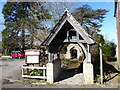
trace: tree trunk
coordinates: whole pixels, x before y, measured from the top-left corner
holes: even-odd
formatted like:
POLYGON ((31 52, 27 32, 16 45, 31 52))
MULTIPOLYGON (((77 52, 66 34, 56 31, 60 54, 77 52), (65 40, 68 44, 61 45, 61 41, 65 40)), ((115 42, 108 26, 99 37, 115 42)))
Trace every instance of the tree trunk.
POLYGON ((25 30, 22 29, 21 32, 22 33, 21 36, 22 34, 21 41, 21 46, 20 51, 23 52, 24 52, 25 46, 25 30))

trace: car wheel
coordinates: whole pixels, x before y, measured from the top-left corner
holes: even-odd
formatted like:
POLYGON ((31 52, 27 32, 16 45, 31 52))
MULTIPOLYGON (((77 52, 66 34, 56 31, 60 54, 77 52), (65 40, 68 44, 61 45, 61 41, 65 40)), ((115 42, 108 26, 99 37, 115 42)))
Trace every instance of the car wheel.
POLYGON ((17 57, 20 59, 21 59, 21 57, 17 57))

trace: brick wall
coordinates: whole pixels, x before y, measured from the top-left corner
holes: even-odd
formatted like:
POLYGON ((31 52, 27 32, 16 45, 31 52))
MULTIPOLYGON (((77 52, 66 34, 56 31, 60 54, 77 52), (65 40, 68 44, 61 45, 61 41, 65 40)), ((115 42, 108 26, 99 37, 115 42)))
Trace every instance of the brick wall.
POLYGON ((119 0, 116 6, 116 22, 117 34, 117 57, 119 64, 120 67, 120 0, 119 0))

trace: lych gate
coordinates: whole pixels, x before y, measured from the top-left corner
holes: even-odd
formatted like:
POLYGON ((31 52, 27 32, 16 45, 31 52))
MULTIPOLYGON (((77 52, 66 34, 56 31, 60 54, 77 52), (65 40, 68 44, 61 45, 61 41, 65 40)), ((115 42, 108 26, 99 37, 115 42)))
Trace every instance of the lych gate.
POLYGON ((84 54, 85 58, 85 59, 83 63, 83 72, 85 83, 86 84, 92 84, 93 82, 93 65, 91 63, 91 55, 89 50, 90 46, 91 45, 95 43, 91 38, 81 26, 71 14, 66 10, 63 15, 59 21, 52 30, 50 34, 42 44, 43 46, 47 46, 48 50, 48 56, 47 73, 47 81, 48 83, 52 83, 56 80, 59 75, 61 71, 61 62, 59 58, 60 50, 61 46, 66 43, 71 43, 78 44, 82 49, 85 55, 84 54))

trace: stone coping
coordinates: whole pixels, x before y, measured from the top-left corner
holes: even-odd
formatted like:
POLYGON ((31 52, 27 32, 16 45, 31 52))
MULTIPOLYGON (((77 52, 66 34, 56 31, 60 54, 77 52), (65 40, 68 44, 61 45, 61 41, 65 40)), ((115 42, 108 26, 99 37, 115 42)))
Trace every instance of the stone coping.
POLYGON ((40 52, 40 50, 34 49, 30 49, 26 50, 23 51, 27 52, 40 52))

